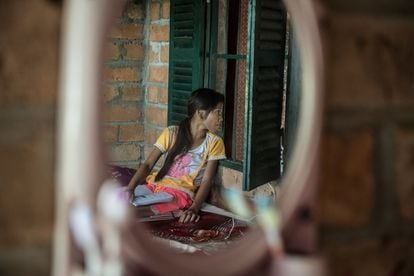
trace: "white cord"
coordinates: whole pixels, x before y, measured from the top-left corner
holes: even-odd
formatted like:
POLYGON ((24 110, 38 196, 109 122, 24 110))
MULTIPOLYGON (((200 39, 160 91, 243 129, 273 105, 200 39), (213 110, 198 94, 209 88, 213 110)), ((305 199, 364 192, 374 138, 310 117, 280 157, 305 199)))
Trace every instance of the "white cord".
POLYGON ((227 236, 225 238, 226 241, 230 236, 231 235, 233 230, 234 230, 235 225, 235 221, 233 217, 232 220, 232 227, 229 232, 227 236))
POLYGON ((271 188, 273 193, 273 200, 275 203, 276 199, 276 192, 274 187, 272 187, 274 186, 269 183, 271 182, 267 183, 271 188))
POLYGON ((255 215, 249 219, 250 224, 251 223, 255 223, 253 221, 255 220, 258 215, 257 213, 256 215, 255 215))

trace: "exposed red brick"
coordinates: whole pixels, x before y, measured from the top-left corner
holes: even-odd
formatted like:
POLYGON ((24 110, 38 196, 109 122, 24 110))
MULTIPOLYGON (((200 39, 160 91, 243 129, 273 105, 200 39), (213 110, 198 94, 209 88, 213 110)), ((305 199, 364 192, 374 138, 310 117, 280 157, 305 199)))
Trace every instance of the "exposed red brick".
POLYGON ((148 98, 148 102, 151 103, 158 103, 158 88, 153 86, 149 86, 147 89, 148 98))
POLYGON ((119 58, 119 54, 120 54, 119 50, 119 46, 116 44, 112 42, 108 42, 105 46, 104 55, 105 53, 105 59, 116 60, 119 58))
POLYGON ((112 106, 106 107, 104 112, 105 116, 104 117, 106 121, 136 121, 140 119, 141 119, 141 113, 138 108, 137 106, 125 106, 116 105, 112 106))
POLYGON ((160 18, 160 3, 155 2, 151 2, 150 12, 151 18, 151 20, 159 20, 160 18))
POLYGON ((169 61, 169 45, 164 45, 162 46, 161 47, 161 62, 166 63, 170 62, 169 61))
POLYGON ((155 143, 160 134, 160 130, 159 132, 157 129, 150 126, 147 126, 145 129, 145 140, 147 144, 151 144, 155 143))
POLYGON ((133 23, 129 24, 125 24, 117 25, 112 28, 110 32, 109 37, 114 38, 123 38, 138 39, 142 39, 143 37, 143 25, 141 24, 136 23, 133 23))
POLYGON ((162 126, 166 126, 167 124, 167 110, 162 108, 154 107, 150 107, 146 109, 146 118, 147 122, 152 124, 162 126))
POLYGON ((103 129, 103 133, 105 143, 106 142, 113 142, 117 141, 118 133, 118 126, 105 126, 103 129))
POLYGON ((106 67, 105 70, 105 77, 107 80, 116 81, 121 81, 119 82, 126 81, 140 81, 141 77, 140 73, 137 68, 130 67, 116 68, 112 68, 106 67))
POLYGON ((125 8, 128 17, 135 20, 140 20, 144 19, 144 8, 142 4, 136 4, 132 1, 129 1, 126 7, 125 8))
POLYGON ((104 88, 104 101, 107 102, 111 101, 116 97, 119 95, 118 90, 117 88, 113 86, 105 85, 104 88))
POLYGON ((156 42, 168 42, 169 40, 169 25, 151 25, 150 30, 150 40, 156 42))
POLYGON ((149 52, 149 62, 152 63, 158 63, 160 60, 159 46, 157 45, 153 45, 149 48, 151 48, 149 52))
POLYGON ((122 98, 123 101, 142 101, 143 99, 143 91, 141 87, 125 87, 121 90, 123 91, 122 98))
POLYGON ((165 19, 169 19, 170 17, 170 1, 168 0, 164 0, 162 4, 162 18, 165 19))
POLYGON ((159 103, 166 104, 168 104, 168 89, 166 88, 160 88, 159 91, 159 103))
POLYGON ((138 87, 124 87, 122 90, 122 100, 125 101, 140 101, 143 99, 143 95, 142 88, 138 87))
POLYGON ((140 153, 139 146, 135 144, 130 144, 122 143, 124 144, 112 145, 111 146, 108 150, 109 150, 110 160, 115 161, 131 161, 138 160, 140 155, 140 153))
POLYGON ((126 46, 125 44, 126 53, 124 57, 126 59, 134 59, 143 60, 144 58, 144 47, 141 45, 131 44, 127 44, 126 46))
POLYGON ((140 124, 134 124, 132 125, 122 125, 118 128, 120 128, 119 140, 120 142, 137 141, 143 141, 144 137, 144 126, 140 124))
POLYGON ((150 66, 150 74, 149 78, 150 82, 165 83, 165 85, 168 81, 168 67, 166 66, 150 66))

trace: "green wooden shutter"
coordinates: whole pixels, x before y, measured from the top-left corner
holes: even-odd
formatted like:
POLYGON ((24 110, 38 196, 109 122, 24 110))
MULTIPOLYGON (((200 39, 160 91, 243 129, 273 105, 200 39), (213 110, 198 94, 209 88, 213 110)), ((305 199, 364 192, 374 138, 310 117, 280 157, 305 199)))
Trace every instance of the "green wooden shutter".
POLYGON ((203 49, 202 47, 204 39, 204 5, 202 0, 172 0, 170 6, 170 47, 169 82, 168 119, 168 125, 177 124, 187 116, 187 101, 192 91, 203 86, 202 81, 202 75, 203 61, 202 63, 203 49))
POLYGON ((281 0, 251 0, 249 10, 250 14, 249 31, 248 76, 246 112, 245 155, 243 167, 244 173, 243 190, 249 190, 280 177, 280 130, 283 96, 284 58, 286 31, 286 12, 281 0))

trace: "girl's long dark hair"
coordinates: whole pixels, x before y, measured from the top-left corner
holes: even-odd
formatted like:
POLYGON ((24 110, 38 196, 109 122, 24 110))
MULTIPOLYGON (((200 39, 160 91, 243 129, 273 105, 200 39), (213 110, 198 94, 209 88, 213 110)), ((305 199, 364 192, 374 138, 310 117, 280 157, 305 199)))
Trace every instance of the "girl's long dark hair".
POLYGON ((197 110, 203 110, 207 111, 207 115, 220 103, 224 103, 224 96, 220 93, 208 88, 201 88, 192 92, 191 96, 188 101, 187 108, 187 117, 180 122, 177 135, 174 143, 172 147, 169 151, 165 161, 162 167, 156 176, 155 181, 161 180, 168 172, 173 163, 174 163, 175 157, 181 154, 185 154, 190 148, 193 142, 191 131, 190 123, 193 116, 197 110))

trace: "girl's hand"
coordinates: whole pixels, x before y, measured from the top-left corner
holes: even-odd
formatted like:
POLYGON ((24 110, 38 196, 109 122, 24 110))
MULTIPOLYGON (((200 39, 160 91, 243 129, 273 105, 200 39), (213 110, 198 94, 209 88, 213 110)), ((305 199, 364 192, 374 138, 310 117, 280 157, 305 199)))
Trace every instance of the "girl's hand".
POLYGON ((182 223, 196 222, 200 219, 200 215, 198 215, 198 211, 195 210, 190 207, 189 209, 182 211, 184 212, 180 215, 179 222, 182 223))

